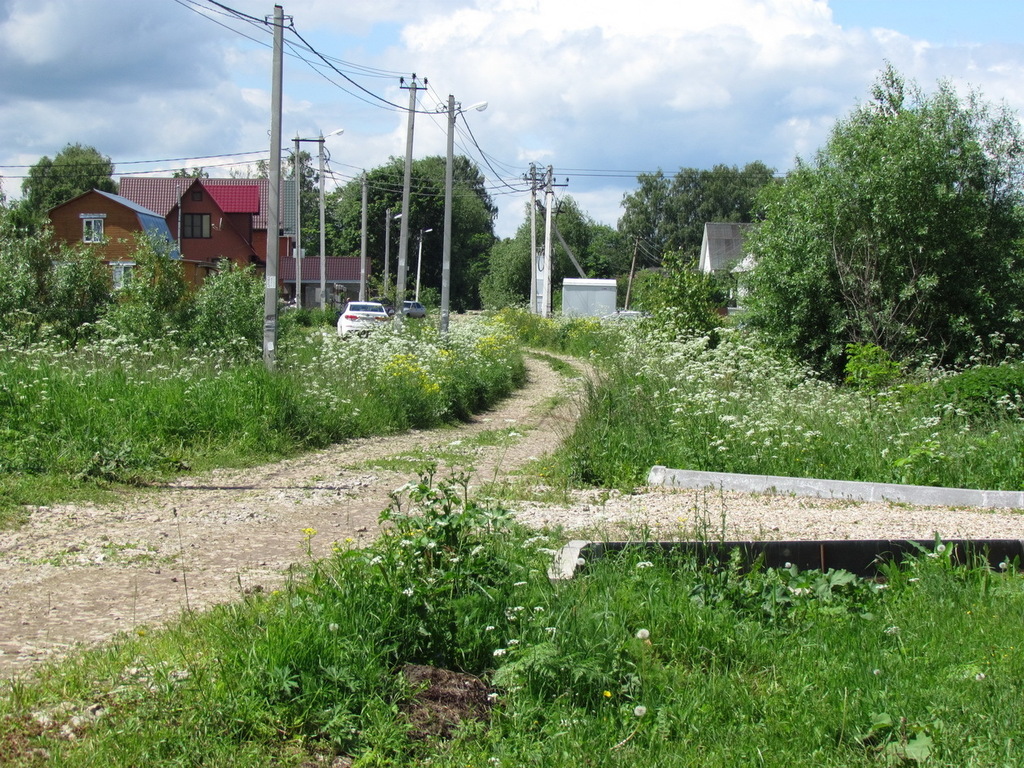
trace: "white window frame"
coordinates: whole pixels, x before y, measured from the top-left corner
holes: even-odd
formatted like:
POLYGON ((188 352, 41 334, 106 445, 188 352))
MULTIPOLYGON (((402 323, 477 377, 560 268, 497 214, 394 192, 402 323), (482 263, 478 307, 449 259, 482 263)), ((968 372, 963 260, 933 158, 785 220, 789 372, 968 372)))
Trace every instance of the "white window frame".
POLYGON ((82 221, 83 230, 82 241, 85 243, 102 243, 104 240, 104 226, 105 214, 79 214, 82 221))
POLYGON ((136 262, 132 261, 114 261, 109 264, 112 271, 112 281, 114 290, 121 290, 130 283, 132 270, 136 266, 136 262))

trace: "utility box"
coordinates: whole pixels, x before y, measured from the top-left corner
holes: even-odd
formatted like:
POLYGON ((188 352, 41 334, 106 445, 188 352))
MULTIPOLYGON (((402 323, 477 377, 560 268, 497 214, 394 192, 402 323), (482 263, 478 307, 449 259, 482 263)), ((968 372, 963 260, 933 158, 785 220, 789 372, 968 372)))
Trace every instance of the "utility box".
POLYGON ((614 313, 616 309, 617 293, 617 284, 615 279, 596 279, 566 278, 563 282, 562 305, 562 314, 566 316, 578 316, 601 317, 614 313))

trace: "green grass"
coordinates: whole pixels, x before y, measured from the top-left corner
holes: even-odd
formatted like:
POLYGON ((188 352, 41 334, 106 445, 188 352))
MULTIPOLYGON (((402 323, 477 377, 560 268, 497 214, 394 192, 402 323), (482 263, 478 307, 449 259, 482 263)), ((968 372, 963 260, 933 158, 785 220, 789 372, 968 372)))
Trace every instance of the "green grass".
POLYGON ((12 683, 0 708, 0 743, 6 764, 23 766, 328 765, 338 756, 356 766, 736 766, 1011 766, 1024 762, 1024 742, 1019 737, 1024 707, 1019 691, 1024 665, 1018 630, 1024 615, 1024 582, 1018 570, 955 565, 942 547, 885 571, 884 584, 845 573, 749 568, 732 559, 705 565, 672 553, 636 548, 591 562, 572 581, 551 583, 546 574, 552 539, 520 530, 499 511, 478 506, 465 497, 465 477, 436 482, 426 476, 388 512, 389 532, 368 550, 339 550, 275 593, 251 595, 156 633, 141 628, 109 645, 46 670, 39 681, 12 683), (494 696, 488 719, 467 721, 446 736, 413 738, 409 715, 418 700, 400 672, 409 663, 469 673, 483 680, 494 696))
POLYGON ((977 405, 977 385, 970 390, 955 377, 937 374, 879 392, 829 384, 762 348, 755 339, 737 331, 712 348, 705 339, 670 341, 637 333, 623 348, 622 356, 603 365, 603 377, 588 386, 585 415, 559 455, 559 470, 570 484, 628 488, 643 483, 652 465, 698 470, 1000 490, 1024 490, 1024 419, 1019 397, 987 394, 983 408, 977 405))
POLYGON ((110 339, 71 349, 54 342, 28 345, 0 342, 0 524, 16 524, 26 506, 94 495, 97 488, 150 482, 185 471, 222 466, 245 466, 348 439, 452 423, 490 406, 522 383, 526 373, 517 344, 499 329, 484 323, 465 323, 444 340, 421 325, 402 333, 381 333, 365 339, 342 340, 330 332, 296 330, 281 347, 275 371, 267 371, 259 359, 239 357, 217 349, 186 349, 169 340, 148 345, 110 339))

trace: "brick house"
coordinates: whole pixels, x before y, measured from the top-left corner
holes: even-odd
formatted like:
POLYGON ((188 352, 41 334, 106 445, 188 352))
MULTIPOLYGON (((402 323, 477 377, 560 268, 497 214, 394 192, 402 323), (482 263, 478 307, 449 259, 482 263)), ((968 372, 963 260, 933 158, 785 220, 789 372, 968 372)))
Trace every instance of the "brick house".
POLYGON ((147 232, 165 238, 171 246, 171 258, 180 258, 171 232, 162 216, 122 196, 93 189, 52 208, 48 213, 56 238, 70 245, 85 243, 99 249, 103 261, 111 267, 114 287, 119 289, 126 275, 134 265, 131 256, 137 234, 147 232))

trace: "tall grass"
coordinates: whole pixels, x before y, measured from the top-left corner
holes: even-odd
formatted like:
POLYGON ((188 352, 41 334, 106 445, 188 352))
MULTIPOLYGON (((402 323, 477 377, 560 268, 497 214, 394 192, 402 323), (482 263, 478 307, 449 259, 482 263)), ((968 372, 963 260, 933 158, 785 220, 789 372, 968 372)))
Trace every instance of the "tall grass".
POLYGON ((1024 706, 1018 690, 1024 667, 1017 627, 1024 608, 1024 585, 1014 563, 993 572, 985 565, 956 566, 942 546, 886 570, 886 584, 840 572, 748 569, 734 559, 707 566, 673 553, 636 548, 589 563, 573 581, 552 584, 545 574, 551 540, 519 531, 502 512, 476 506, 465 498, 465 482, 457 478, 434 484, 427 475, 390 509, 388 534, 364 551, 342 549, 276 594, 254 596, 151 636, 141 632, 46 674, 41 684, 18 684, 0 707, 0 740, 12 765, 199 765, 508 766, 737 766, 1020 765, 1024 744, 1018 737, 1024 706), (412 735, 416 692, 401 674, 407 663, 429 664, 475 674, 488 684, 493 707, 485 720, 467 720, 446 736, 412 735))
POLYGON ((459 324, 445 340, 427 329, 380 333, 364 338, 339 339, 331 329, 294 333, 283 342, 276 369, 268 372, 253 351, 239 355, 239 348, 188 347, 170 338, 150 343, 111 338, 72 348, 55 341, 29 345, 0 341, 0 506, 29 502, 42 477, 64 488, 91 482, 140 483, 188 468, 202 468, 217 463, 248 463, 355 437, 430 426, 461 418, 488 406, 523 382, 525 368, 515 342, 498 328, 482 323, 459 324))
MULTIPOLYGON (((991 395, 982 406, 953 396, 966 388, 952 384, 956 377, 938 376, 882 391, 867 391, 827 384, 810 372, 769 352, 750 336, 740 333, 728 334, 714 347, 705 339, 673 341, 645 334, 640 326, 589 393, 583 419, 561 454, 562 471, 576 482, 601 486, 628 486, 640 483, 654 464, 698 470, 1007 490, 1024 490, 1024 421, 1020 397, 991 395)), ((1015 376, 1014 381, 1024 383, 1024 373, 1018 368, 1015 376)))

